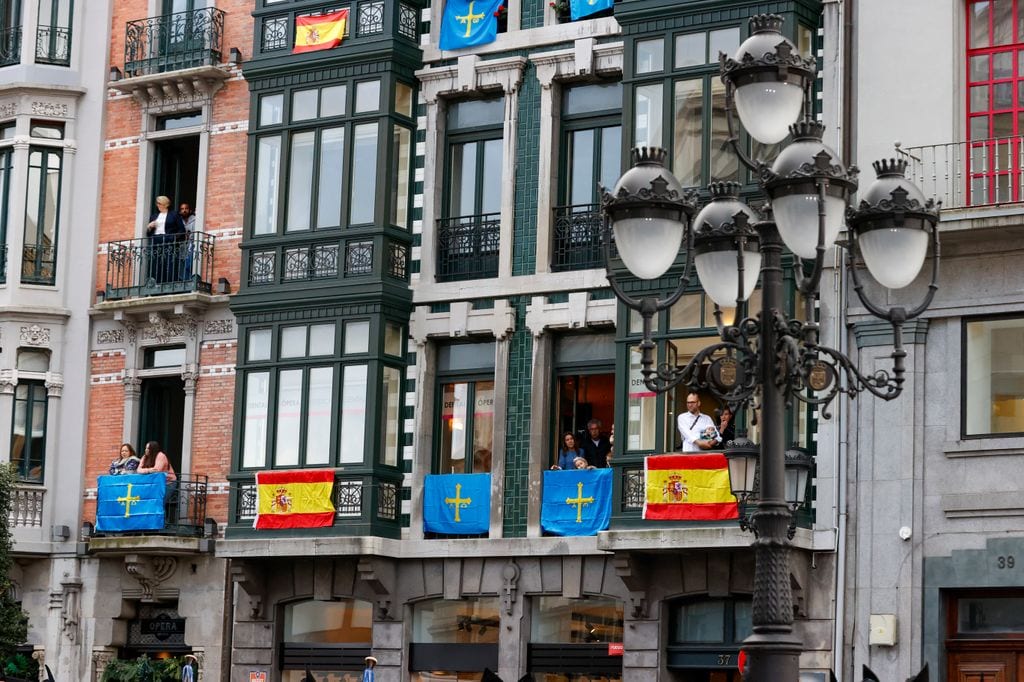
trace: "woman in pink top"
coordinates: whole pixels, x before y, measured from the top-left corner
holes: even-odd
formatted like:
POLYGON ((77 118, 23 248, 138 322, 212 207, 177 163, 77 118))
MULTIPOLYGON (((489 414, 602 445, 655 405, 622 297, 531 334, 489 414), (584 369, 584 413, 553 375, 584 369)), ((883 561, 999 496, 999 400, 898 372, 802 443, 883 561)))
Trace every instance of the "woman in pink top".
POLYGON ((176 474, 167 456, 161 449, 160 444, 156 441, 148 441, 145 446, 142 458, 136 472, 143 474, 162 472, 166 473, 165 504, 165 524, 172 524, 177 522, 178 515, 177 492, 178 487, 176 474))

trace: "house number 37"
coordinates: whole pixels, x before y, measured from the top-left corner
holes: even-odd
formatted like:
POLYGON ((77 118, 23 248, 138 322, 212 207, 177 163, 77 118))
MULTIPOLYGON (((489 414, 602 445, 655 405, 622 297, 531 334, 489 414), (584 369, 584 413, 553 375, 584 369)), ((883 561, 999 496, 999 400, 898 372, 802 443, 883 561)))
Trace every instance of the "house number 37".
POLYGON ((997 569, 1003 570, 1008 569, 1013 569, 1015 565, 1015 557, 1011 555, 1006 556, 998 556, 996 561, 997 569))

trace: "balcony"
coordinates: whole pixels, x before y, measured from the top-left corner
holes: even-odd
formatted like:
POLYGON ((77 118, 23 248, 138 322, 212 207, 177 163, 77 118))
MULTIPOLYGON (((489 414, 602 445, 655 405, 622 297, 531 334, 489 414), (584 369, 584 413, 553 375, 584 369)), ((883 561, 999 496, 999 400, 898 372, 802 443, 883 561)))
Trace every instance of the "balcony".
POLYGON ((215 238, 207 233, 195 232, 188 235, 151 237, 107 243, 107 271, 104 295, 106 301, 161 295, 198 292, 211 294, 212 288, 215 238))
POLYGON ((943 209, 951 209, 994 206, 1011 203, 1024 202, 1024 185, 1022 175, 1024 167, 1024 136, 1013 136, 974 141, 902 148, 896 148, 902 158, 908 162, 908 177, 920 187, 926 196, 941 200, 943 209))
POLYGON ((602 240, 603 218, 599 206, 595 204, 554 207, 554 219, 553 223, 551 269, 556 272, 597 268, 603 266, 602 240))
POLYGON ((126 78, 143 76, 218 64, 221 60, 225 12, 211 7, 131 21, 126 24, 124 65, 126 78))
POLYGON ((437 271, 436 276, 438 281, 454 281, 497 277, 500 236, 500 213, 485 214, 438 219, 437 240, 437 271))
POLYGON ((36 54, 35 59, 36 63, 64 66, 68 66, 70 62, 71 32, 70 28, 55 26, 37 26, 36 54))
POLYGON ((45 489, 38 486, 16 486, 13 491, 10 511, 8 517, 8 525, 12 528, 42 528, 43 506, 45 489))
POLYGON ((20 56, 22 37, 22 30, 21 26, 13 26, 4 29, 0 29, 0 67, 17 64, 20 62, 20 56))

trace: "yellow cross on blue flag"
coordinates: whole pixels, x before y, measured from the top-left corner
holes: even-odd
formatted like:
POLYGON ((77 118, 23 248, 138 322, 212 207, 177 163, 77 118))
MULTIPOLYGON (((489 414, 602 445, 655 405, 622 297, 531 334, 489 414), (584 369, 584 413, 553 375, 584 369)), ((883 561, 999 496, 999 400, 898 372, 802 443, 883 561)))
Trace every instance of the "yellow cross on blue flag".
POLYGON ((441 50, 451 50, 482 45, 496 40, 498 19, 497 13, 504 0, 447 0, 441 24, 439 46, 441 50))
POLYGON ((475 535, 487 533, 489 529, 491 474, 443 474, 441 475, 427 475, 424 484, 424 502, 423 502, 424 531, 449 535, 475 535))
POLYGON ((164 525, 166 474, 161 472, 146 474, 105 475, 98 477, 96 517, 96 532, 136 531, 145 530, 162 530, 164 525))
POLYGON ((585 469, 579 470, 543 471, 543 486, 541 520, 542 529, 549 534, 564 536, 574 536, 595 535, 600 531, 608 528, 611 516, 612 469, 585 469))
POLYGON ((611 9, 614 4, 614 0, 570 0, 570 14, 573 21, 577 20, 599 12, 611 9))

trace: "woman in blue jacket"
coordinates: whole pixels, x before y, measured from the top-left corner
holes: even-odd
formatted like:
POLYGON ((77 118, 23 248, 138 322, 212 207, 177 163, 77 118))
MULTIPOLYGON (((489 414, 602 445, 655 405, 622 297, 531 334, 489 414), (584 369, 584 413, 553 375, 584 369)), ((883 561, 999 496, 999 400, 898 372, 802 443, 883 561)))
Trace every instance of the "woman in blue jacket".
POLYGON ((563 436, 563 444, 559 451, 557 463, 550 468, 553 470, 571 470, 575 468, 574 461, 577 457, 585 458, 583 451, 576 447, 575 438, 572 432, 566 432, 563 436))
POLYGON ((147 227, 149 262, 149 276, 158 284, 176 281, 182 278, 179 274, 187 246, 185 224, 179 214, 171 210, 171 200, 165 196, 158 196, 156 200, 157 211, 153 213, 147 227))

